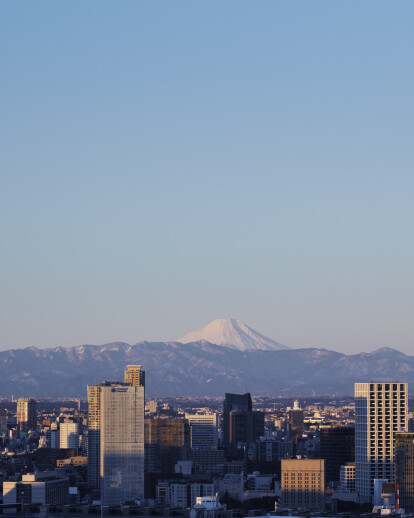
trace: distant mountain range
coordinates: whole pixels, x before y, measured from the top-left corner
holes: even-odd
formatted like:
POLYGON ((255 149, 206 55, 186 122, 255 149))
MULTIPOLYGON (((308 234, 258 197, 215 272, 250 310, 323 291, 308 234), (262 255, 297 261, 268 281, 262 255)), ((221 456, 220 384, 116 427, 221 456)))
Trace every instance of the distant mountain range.
POLYGON ((379 349, 371 353, 347 355, 338 352, 315 348, 291 349, 265 337, 238 321, 217 320, 185 336, 180 341, 164 342, 141 342, 134 345, 118 342, 98 346, 88 345, 42 349, 34 347, 0 352, 0 397, 32 396, 37 398, 52 397, 85 397, 87 384, 98 383, 104 380, 122 380, 125 367, 129 364, 142 364, 146 372, 146 390, 149 397, 164 396, 220 396, 227 392, 250 392, 255 395, 286 396, 322 395, 327 394, 345 395, 353 393, 353 383, 359 381, 382 381, 390 379, 406 381, 413 387, 414 381, 414 357, 389 348, 379 349), (218 344, 209 343, 206 337, 216 340, 218 344))

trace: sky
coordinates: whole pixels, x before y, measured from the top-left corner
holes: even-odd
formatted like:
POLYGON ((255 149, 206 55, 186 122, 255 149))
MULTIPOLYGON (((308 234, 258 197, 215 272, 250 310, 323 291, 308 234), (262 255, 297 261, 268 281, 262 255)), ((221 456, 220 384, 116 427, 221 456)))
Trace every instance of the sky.
POLYGON ((322 347, 350 354, 389 346, 413 355, 414 231, 413 186, 414 66, 413 2, 355 1, 173 1, 8 1, 0 2, 0 349, 98 344, 116 341, 173 340, 215 318, 237 318, 270 338, 292 347, 322 347))

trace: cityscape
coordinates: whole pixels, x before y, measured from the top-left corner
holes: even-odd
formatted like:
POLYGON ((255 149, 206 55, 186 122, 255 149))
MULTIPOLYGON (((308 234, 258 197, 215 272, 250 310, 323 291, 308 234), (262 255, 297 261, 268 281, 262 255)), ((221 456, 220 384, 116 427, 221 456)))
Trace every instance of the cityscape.
POLYGON ((414 0, 208 0, 0 0, 0 518, 272 518, 414 518, 414 239, 414 8, 414 0))
POLYGON ((245 394, 225 393, 222 398, 144 398, 147 387, 144 365, 126 365, 123 380, 87 385, 87 400, 76 399, 61 401, 20 398, 16 401, 2 401, 4 409, 0 411, 2 500, 2 512, 13 515, 59 516, 87 514, 196 517, 283 516, 393 515, 408 516, 414 513, 414 399, 409 396, 407 383, 401 381, 367 382, 356 383, 354 397, 291 400, 279 397, 271 398, 245 394))

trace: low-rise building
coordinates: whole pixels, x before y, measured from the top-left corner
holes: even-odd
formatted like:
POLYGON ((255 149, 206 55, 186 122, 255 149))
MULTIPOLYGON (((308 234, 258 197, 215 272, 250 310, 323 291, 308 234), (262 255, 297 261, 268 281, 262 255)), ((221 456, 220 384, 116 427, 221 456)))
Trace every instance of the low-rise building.
POLYGON ((3 482, 3 504, 9 504, 69 504, 69 479, 61 476, 55 472, 44 472, 38 473, 23 475, 21 481, 13 481, 3 482))
POLYGON ((325 490, 324 459, 283 459, 281 462, 281 478, 282 502, 284 507, 296 509, 304 509, 314 511, 323 511, 325 507, 325 490))

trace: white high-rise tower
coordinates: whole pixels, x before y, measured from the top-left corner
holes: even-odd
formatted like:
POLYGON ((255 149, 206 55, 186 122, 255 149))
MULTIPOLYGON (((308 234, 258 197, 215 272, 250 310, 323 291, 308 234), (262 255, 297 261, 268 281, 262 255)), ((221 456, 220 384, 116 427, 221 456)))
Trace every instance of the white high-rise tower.
POLYGON ((394 433, 407 430, 408 418, 408 384, 389 381, 385 383, 355 383, 355 480, 356 490, 359 494, 360 502, 370 502, 374 492, 374 479, 394 480, 394 433))

